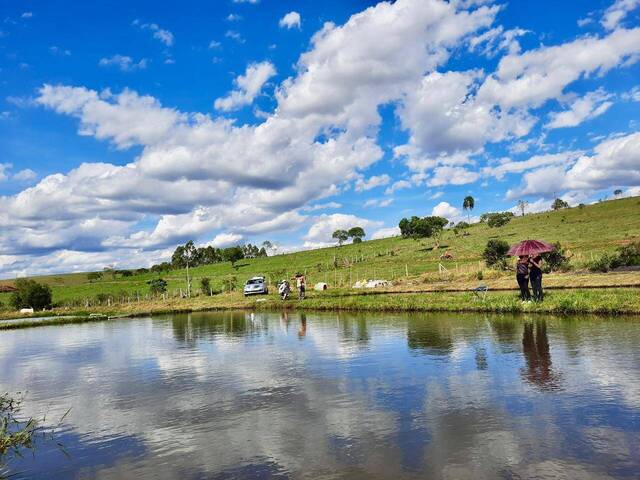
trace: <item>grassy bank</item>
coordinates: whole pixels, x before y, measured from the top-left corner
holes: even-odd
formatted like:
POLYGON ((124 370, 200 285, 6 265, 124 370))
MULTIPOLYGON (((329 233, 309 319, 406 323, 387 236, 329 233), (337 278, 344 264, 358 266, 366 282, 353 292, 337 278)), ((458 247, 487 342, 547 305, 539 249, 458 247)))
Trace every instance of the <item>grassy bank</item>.
MULTIPOLYGON (((525 238, 538 238, 551 242, 560 241, 571 257, 572 273, 545 275, 545 286, 589 288, 594 287, 621 287, 640 285, 640 272, 627 272, 600 274, 585 272, 585 264, 629 242, 640 240, 640 197, 634 197, 603 202, 588 206, 516 217, 503 227, 490 229, 486 224, 474 224, 462 235, 449 230, 444 233, 439 248, 434 248, 433 238, 420 241, 398 238, 367 241, 360 244, 326 248, 264 258, 242 260, 234 266, 228 263, 201 266, 190 270, 194 290, 198 290, 202 277, 210 278, 214 290, 222 290, 224 281, 235 277, 238 289, 250 276, 263 275, 272 282, 299 272, 305 272, 310 285, 320 281, 328 283, 331 291, 340 291, 360 279, 383 278, 394 282, 393 291, 467 290, 482 283, 493 289, 514 288, 513 273, 487 269, 480 256, 488 240, 498 238, 513 244, 525 238), (445 250, 453 256, 453 260, 440 260, 445 250)), ((127 277, 106 275, 101 279, 90 283, 85 272, 42 277, 35 279, 52 287, 54 304, 75 309, 98 308, 107 304, 118 310, 132 303, 145 303, 149 294, 148 281, 157 278, 157 274, 145 273, 127 277)), ((186 272, 182 269, 160 274, 168 283, 168 296, 177 297, 186 290, 186 272)), ((226 300, 191 299, 185 303, 211 302, 225 304, 226 300)), ((6 311, 10 294, 2 293, 0 299, 6 311)), ((182 305, 182 300, 175 298, 170 301, 182 305)), ((11 279, 0 284, 12 284, 11 279)))
POLYGON ((470 292, 417 292, 413 293, 369 292, 354 293, 346 289, 320 293, 311 291, 305 300, 290 299, 284 302, 275 295, 247 298, 237 293, 219 295, 212 297, 198 297, 190 299, 171 299, 164 301, 143 301, 115 307, 96 307, 89 310, 75 311, 67 309, 58 309, 54 311, 59 317, 40 321, 33 317, 25 318, 23 322, 3 325, 0 320, 0 329, 86 322, 104 320, 110 318, 197 311, 250 309, 255 310, 304 310, 416 312, 477 312, 522 313, 585 314, 605 314, 609 315, 634 314, 640 315, 640 290, 635 288, 608 289, 548 290, 543 303, 524 303, 519 300, 516 293, 511 291, 489 292, 485 299, 479 299, 470 292), (103 314, 104 318, 89 317, 90 314, 103 314))

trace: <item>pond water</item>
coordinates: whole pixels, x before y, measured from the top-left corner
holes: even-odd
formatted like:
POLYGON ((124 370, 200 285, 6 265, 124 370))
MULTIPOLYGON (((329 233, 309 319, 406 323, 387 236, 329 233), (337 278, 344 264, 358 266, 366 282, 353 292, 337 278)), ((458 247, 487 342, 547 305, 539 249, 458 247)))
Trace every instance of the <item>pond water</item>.
POLYGON ((640 319, 527 317, 445 314, 302 314, 227 312, 164 316, 0 332, 0 391, 27 391, 25 410, 35 415, 45 413, 50 424, 72 409, 53 440, 39 440, 33 453, 9 464, 17 478, 46 479, 97 478, 103 479, 356 478, 494 479, 499 478, 637 478, 640 471, 640 319))

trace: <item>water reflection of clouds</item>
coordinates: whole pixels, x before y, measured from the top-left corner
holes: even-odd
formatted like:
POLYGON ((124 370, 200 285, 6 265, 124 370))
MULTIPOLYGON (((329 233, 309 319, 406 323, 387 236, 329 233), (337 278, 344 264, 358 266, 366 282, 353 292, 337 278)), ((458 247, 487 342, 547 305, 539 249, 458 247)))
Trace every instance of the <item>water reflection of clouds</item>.
MULTIPOLYGON (((235 314, 211 322, 206 315, 174 320, 138 320, 114 323, 106 329, 92 329, 93 324, 38 333, 37 329, 3 337, 0 364, 14 367, 0 372, 0 386, 9 390, 23 389, 25 380, 32 381, 29 407, 35 412, 52 404, 52 414, 74 407, 69 421, 76 434, 107 445, 107 439, 135 438, 153 457, 122 456, 97 472, 89 468, 86 475, 113 479, 136 472, 139 477, 167 478, 259 472, 314 472, 322 476, 336 470, 375 477, 398 476, 399 472, 429 472, 433 478, 494 478, 507 472, 525 474, 531 464, 539 464, 542 472, 559 464, 548 452, 568 452, 584 461, 584 452, 608 451, 606 461, 633 463, 631 447, 639 432, 611 427, 604 411, 599 425, 571 425, 576 399, 559 392, 537 388, 537 377, 520 376, 522 367, 528 370, 521 323, 502 321, 496 332, 495 324, 447 317, 424 319, 402 316, 393 319, 308 315, 305 337, 299 338, 300 317, 292 314, 285 320, 279 316, 235 314), (487 369, 478 369, 478 349, 484 351, 487 369), (567 442, 586 446, 584 451, 566 449, 567 442), (28 356, 21 357, 21 349, 28 340, 28 356), (421 325, 424 320, 437 325, 421 325)), ((622 343, 611 333, 600 341, 582 337, 570 356, 564 349, 561 324, 549 327, 548 350, 535 348, 536 355, 549 355, 550 365, 542 364, 542 380, 546 381, 547 367, 559 370, 566 389, 587 396, 590 403, 617 402, 615 394, 621 395, 628 407, 637 407, 638 382, 629 380, 638 373, 636 361, 616 360, 636 350, 628 339, 622 343), (606 385, 606 392, 595 391, 593 385, 606 385)), ((576 460, 566 468, 591 472, 576 460)))

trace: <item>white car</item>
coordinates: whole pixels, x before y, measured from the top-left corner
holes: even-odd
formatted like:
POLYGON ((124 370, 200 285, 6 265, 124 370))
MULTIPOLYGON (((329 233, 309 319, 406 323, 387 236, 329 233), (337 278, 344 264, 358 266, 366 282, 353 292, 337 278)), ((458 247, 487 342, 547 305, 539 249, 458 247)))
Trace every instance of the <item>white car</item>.
POLYGON ((244 287, 243 292, 246 297, 250 295, 263 294, 268 294, 268 287, 264 277, 253 277, 247 281, 244 287))

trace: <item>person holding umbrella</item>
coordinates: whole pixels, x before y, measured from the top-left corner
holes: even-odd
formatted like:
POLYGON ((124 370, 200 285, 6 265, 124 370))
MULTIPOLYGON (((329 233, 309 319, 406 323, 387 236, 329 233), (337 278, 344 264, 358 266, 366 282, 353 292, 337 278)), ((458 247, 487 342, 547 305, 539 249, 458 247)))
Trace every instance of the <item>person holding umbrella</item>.
POLYGON ((542 263, 542 258, 540 255, 529 256, 529 275, 531 286, 533 293, 533 301, 543 301, 542 276, 542 271, 541 267, 542 263))
POLYGON ((534 290, 534 298, 540 302, 542 299, 542 280, 541 259, 540 254, 553 251, 555 247, 547 242, 536 240, 525 240, 512 246, 506 254, 519 257, 516 269, 516 276, 521 293, 521 297, 523 301, 531 299, 527 279, 530 278, 532 286, 534 290))
POLYGON ((520 289, 520 297, 522 301, 530 301, 531 295, 529 289, 529 257, 524 255, 518 257, 516 265, 516 278, 518 285, 520 289))

